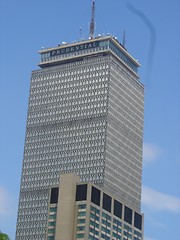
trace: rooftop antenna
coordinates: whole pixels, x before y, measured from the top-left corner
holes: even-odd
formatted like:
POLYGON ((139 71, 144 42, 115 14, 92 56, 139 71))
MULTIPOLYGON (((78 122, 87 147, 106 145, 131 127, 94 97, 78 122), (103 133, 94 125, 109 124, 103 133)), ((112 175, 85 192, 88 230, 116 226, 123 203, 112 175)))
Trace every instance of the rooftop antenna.
POLYGON ((92 0, 92 13, 90 27, 90 39, 93 39, 94 37, 94 33, 95 25, 94 21, 95 15, 95 4, 94 0, 92 0))
POLYGON ((123 35, 123 46, 125 49, 126 39, 126 32, 124 28, 123 35))

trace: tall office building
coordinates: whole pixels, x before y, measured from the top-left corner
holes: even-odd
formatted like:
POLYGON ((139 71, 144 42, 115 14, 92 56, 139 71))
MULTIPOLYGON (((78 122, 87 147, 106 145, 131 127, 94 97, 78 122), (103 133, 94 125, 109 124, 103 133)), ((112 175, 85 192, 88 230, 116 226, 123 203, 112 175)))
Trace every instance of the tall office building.
POLYGON ((47 231, 46 240, 65 240, 69 239, 74 240, 116 240, 143 240, 143 215, 122 203, 107 192, 103 191, 102 189, 91 183, 87 182, 79 182, 79 179, 75 174, 72 173, 68 174, 61 174, 59 186, 51 188, 51 195, 49 205, 47 231))
POLYGON ((40 50, 41 60, 39 64, 40 69, 32 72, 29 101, 23 164, 20 192, 16 240, 45 240, 50 192, 50 188, 59 184, 60 174, 74 172, 79 176, 82 181, 93 182, 128 206, 136 211, 140 211, 141 195, 142 157, 143 121, 144 87, 139 80, 138 71, 139 64, 114 37, 109 36, 90 39, 70 44, 63 44, 53 48, 40 50))

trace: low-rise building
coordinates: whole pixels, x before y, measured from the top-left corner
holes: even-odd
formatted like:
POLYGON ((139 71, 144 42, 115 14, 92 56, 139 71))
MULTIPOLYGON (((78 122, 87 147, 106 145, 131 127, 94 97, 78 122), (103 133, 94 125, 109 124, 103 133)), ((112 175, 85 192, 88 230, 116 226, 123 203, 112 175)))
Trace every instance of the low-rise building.
POLYGON ((80 182, 78 176, 72 173, 61 175, 60 184, 52 188, 51 189, 51 196, 49 200, 49 208, 47 232, 47 240, 97 240, 101 239, 110 240, 143 240, 143 214, 140 213, 131 208, 109 194, 99 187, 92 183, 86 182, 80 182))

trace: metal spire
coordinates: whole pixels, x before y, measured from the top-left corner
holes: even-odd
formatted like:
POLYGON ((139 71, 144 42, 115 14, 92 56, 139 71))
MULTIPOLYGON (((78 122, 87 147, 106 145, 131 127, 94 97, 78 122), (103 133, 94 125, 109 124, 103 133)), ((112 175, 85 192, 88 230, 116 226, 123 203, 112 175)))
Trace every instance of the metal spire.
POLYGON ((94 37, 94 33, 95 25, 94 21, 95 15, 95 4, 94 0, 92 2, 92 13, 90 27, 90 39, 93 39, 94 37))

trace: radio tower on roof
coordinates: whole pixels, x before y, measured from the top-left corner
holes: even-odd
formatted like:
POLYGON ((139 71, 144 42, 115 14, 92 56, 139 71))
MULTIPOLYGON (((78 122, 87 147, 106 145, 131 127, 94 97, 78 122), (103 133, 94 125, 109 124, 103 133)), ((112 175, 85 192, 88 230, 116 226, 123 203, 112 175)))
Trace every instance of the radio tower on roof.
POLYGON ((90 39, 93 39, 94 37, 94 31, 95 25, 94 21, 95 13, 95 4, 94 0, 93 0, 92 5, 92 13, 90 27, 90 39))

